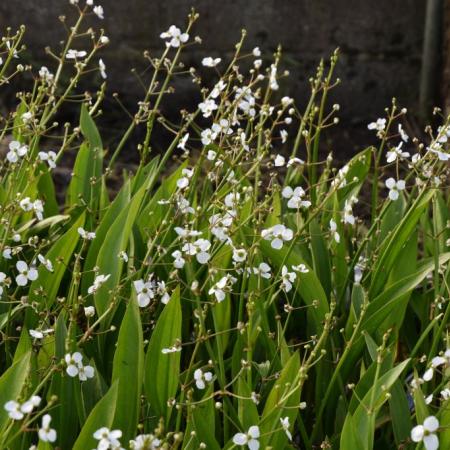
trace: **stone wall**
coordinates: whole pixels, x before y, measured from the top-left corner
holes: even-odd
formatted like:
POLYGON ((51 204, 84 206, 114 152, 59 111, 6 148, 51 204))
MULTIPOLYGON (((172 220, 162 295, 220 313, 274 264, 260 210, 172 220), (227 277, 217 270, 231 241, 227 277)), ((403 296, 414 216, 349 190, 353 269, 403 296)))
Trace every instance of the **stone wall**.
MULTIPOLYGON (((112 42, 104 54, 109 76, 110 92, 118 91, 132 104, 141 93, 139 85, 126 68, 143 67, 141 52, 145 49, 156 50, 163 47, 158 35, 172 24, 182 25, 191 6, 195 7, 201 16, 192 33, 203 37, 203 45, 191 47, 185 54, 186 64, 197 64, 204 55, 226 57, 230 55, 243 27, 248 30, 247 45, 249 49, 258 44, 269 56, 281 43, 285 57, 285 67, 290 70, 289 92, 301 100, 305 100, 308 90, 307 79, 313 73, 320 58, 326 57, 337 47, 341 47, 341 56, 337 72, 342 81, 332 100, 341 103, 341 114, 344 124, 364 127, 367 122, 381 114, 394 95, 402 105, 409 107, 417 105, 425 6, 426 0, 294 0, 228 0, 220 2, 213 0, 125 0, 99 0, 105 10, 105 21, 92 18, 94 24, 104 27, 112 42)), ((44 47, 63 37, 64 32, 56 17, 61 14, 73 15, 67 0, 2 0, 0 4, 0 26, 26 24, 28 28, 28 43, 30 58, 37 63, 44 59, 44 47)), ((192 82, 179 82, 179 94, 186 102, 192 97, 192 82)))
POLYGON ((442 68, 443 66, 442 74, 441 91, 442 97, 444 101, 444 106, 447 114, 450 114, 450 0, 445 0, 444 5, 443 37, 443 59, 442 68))

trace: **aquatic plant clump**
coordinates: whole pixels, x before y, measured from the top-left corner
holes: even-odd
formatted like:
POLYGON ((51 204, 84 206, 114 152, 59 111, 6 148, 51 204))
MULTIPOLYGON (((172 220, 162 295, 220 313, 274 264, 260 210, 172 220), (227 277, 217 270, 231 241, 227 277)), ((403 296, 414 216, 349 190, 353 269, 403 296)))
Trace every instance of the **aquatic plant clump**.
POLYGON ((38 68, 23 63, 25 28, 7 32, 0 45, 0 88, 5 89, 21 76, 30 88, 17 93, 17 108, 1 118, 0 203, 0 448, 11 449, 285 449, 340 449, 450 448, 450 343, 448 338, 450 273, 449 152, 450 125, 437 108, 434 116, 442 122, 417 139, 407 124, 407 113, 394 100, 383 116, 369 124, 374 143, 342 165, 323 153, 322 136, 338 122, 339 105, 328 106, 328 93, 340 83, 333 75, 339 52, 320 64, 309 82, 312 95, 305 106, 280 93, 287 72, 282 70, 281 49, 272 56, 246 42, 244 32, 229 62, 211 54, 189 69, 183 62, 183 50, 202 41, 194 35, 197 15, 193 10, 185 27, 173 25, 160 35, 165 48, 158 58, 145 51, 148 67, 139 79, 147 88, 143 99, 137 103, 122 138, 108 147, 96 124, 101 114, 109 72, 101 50, 110 43, 106 33, 87 27, 85 20, 89 15, 101 21, 108 12, 90 0, 72 0, 75 18, 61 18, 69 32, 61 51, 46 50, 55 64, 38 68), (198 87, 202 99, 191 111, 180 108, 176 124, 160 113, 166 97, 173 92, 176 77, 190 78, 198 87), (117 175, 117 161, 123 151, 137 153, 138 167, 117 175), (73 157, 68 188, 55 183, 55 171, 73 157), (161 155, 152 150, 153 135, 163 129, 172 137, 161 155), (60 112, 75 104, 80 117, 73 123, 57 123, 60 112), (131 138, 142 128, 144 139, 135 147, 131 138), (120 189, 111 189, 111 178, 120 178, 120 189), (80 80, 94 88, 92 92, 81 91, 80 80), (212 83, 201 78, 209 71, 212 83))

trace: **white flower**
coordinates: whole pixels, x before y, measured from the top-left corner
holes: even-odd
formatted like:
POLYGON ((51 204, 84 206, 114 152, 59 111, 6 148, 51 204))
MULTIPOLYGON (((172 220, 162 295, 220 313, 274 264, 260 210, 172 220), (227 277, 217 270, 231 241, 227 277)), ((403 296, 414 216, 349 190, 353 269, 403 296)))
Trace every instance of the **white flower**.
POLYGON ((300 165, 304 164, 305 163, 304 160, 303 160, 299 158, 295 157, 288 160, 287 167, 289 167, 295 164, 300 165))
POLYGON ((89 318, 95 316, 95 307, 93 306, 86 306, 88 307, 84 307, 84 311, 85 317, 89 318))
POLYGON ((440 392, 441 396, 444 399, 442 400, 446 400, 450 399, 450 389, 448 388, 446 388, 440 392))
POLYGON ((9 144, 9 151, 6 156, 9 162, 14 163, 18 162, 19 159, 27 154, 28 151, 28 147, 26 145, 22 145, 20 142, 16 141, 11 141, 9 144))
POLYGON ((247 256, 247 251, 244 249, 243 248, 239 249, 233 248, 233 255, 232 257, 233 261, 237 262, 237 263, 246 261, 247 256))
POLYGON ((281 130, 280 132, 281 142, 284 143, 287 141, 288 136, 288 132, 285 130, 281 130))
POLYGON ((39 406, 41 402, 41 397, 36 395, 33 395, 30 399, 23 403, 21 407, 21 411, 27 414, 31 413, 34 409, 35 408, 39 406))
POLYGON ((36 330, 30 329, 29 332, 30 336, 36 339, 42 339, 47 335, 53 333, 53 329, 41 330, 36 330))
POLYGON ((217 156, 217 152, 213 151, 214 150, 209 150, 207 153, 207 158, 209 161, 213 161, 215 160, 217 156))
POLYGON ((185 33, 181 33, 180 29, 174 25, 171 25, 167 31, 160 34, 161 38, 166 40, 166 46, 175 48, 180 47, 181 44, 187 42, 189 38, 189 34, 185 33))
POLYGON ((221 61, 221 58, 218 58, 206 57, 202 59, 202 65, 206 67, 214 67, 218 65, 221 61))
POLYGON ((277 154, 275 158, 274 163, 275 167, 281 167, 285 165, 285 158, 281 155, 277 154))
POLYGON ((250 450, 258 450, 260 445, 259 443, 260 431, 258 426, 251 426, 246 434, 242 433, 238 433, 233 436, 233 444, 241 446, 247 445, 250 450))
POLYGON ((433 416, 428 416, 424 421, 423 425, 418 425, 414 427, 411 431, 411 438, 413 442, 423 442, 426 450, 434 450, 438 449, 439 445, 439 441, 437 436, 435 433, 439 427, 439 422, 437 418, 433 416))
POLYGON ((129 258, 126 252, 124 251, 120 251, 118 255, 119 258, 126 263, 129 261, 129 258))
POLYGON ((192 213, 192 214, 196 211, 190 206, 190 202, 185 198, 181 196, 177 198, 177 205, 179 209, 182 214, 187 214, 192 213))
POLYGON ((290 427, 289 418, 287 415, 285 418, 280 418, 280 421, 283 429, 286 433, 287 436, 289 440, 292 440, 292 436, 290 431, 289 430, 290 427))
POLYGON ((399 197, 399 192, 405 189, 405 182, 404 180, 400 180, 396 181, 394 178, 390 177, 385 182, 386 187, 389 189, 389 198, 394 201, 398 199, 399 197))
POLYGON ((30 197, 24 197, 19 203, 20 207, 25 211, 27 212, 32 210, 33 207, 30 197))
POLYGON ((211 116, 212 112, 218 108, 218 107, 214 100, 212 99, 206 99, 198 105, 199 109, 202 111, 203 117, 207 118, 211 116))
POLYGON ((85 381, 89 378, 93 378, 94 374, 94 370, 92 366, 86 365, 87 366, 81 365, 79 368, 78 376, 79 376, 80 381, 85 381))
POLYGON ((409 138, 409 137, 405 131, 403 129, 401 124, 398 124, 398 131, 402 140, 405 142, 408 142, 409 138))
POLYGON ((48 69, 46 66, 42 66, 39 71, 39 77, 45 82, 50 85, 52 83, 54 76, 48 69))
POLYGON ((140 307, 146 307, 155 296, 154 288, 155 289, 154 283, 150 281, 145 282, 142 280, 137 280, 133 282, 133 283, 137 296, 137 300, 140 307))
POLYGON ((223 80, 219 80, 219 81, 213 88, 210 93, 210 97, 213 98, 213 99, 218 97, 223 90, 225 89, 226 85, 226 84, 223 80))
POLYGON ((83 357, 80 352, 75 352, 72 354, 69 353, 65 355, 65 361, 67 365, 66 372, 70 377, 74 377, 78 376, 81 381, 85 381, 89 378, 94 378, 94 368, 88 365, 84 366, 82 362, 83 357))
POLYGON ((180 189, 184 189, 189 186, 189 181, 192 176, 193 176, 194 172, 195 171, 187 168, 183 168, 185 169, 182 169, 182 173, 183 177, 179 178, 177 181, 177 187, 180 189))
POLYGON ((288 186, 283 189, 282 194, 283 197, 289 199, 287 204, 288 208, 298 209, 301 207, 307 208, 311 206, 311 202, 306 200, 301 200, 305 196, 305 192, 302 187, 298 186, 294 190, 288 186))
POLYGON ((41 401, 41 397, 37 396, 32 396, 32 397, 21 405, 21 404, 16 401, 11 400, 5 403, 4 408, 8 413, 9 417, 14 420, 21 420, 25 415, 31 413, 35 407, 39 406, 41 401))
POLYGON ((88 294, 95 294, 102 285, 109 279, 110 275, 110 274, 105 275, 101 274, 95 277, 93 285, 91 285, 88 289, 88 294))
POLYGON ((384 118, 379 118, 375 121, 377 122, 372 122, 368 124, 368 129, 371 130, 375 130, 378 132, 380 132, 384 130, 386 125, 386 119, 384 118))
POLYGON ((24 413, 21 410, 21 405, 17 402, 12 400, 5 403, 4 408, 8 413, 8 415, 11 419, 16 420, 20 420, 24 417, 24 413))
POLYGON ((76 59, 85 57, 87 54, 87 52, 83 50, 79 51, 73 49, 69 49, 66 55, 66 59, 70 60, 72 59, 76 59))
POLYGON ((51 417, 49 414, 45 414, 42 418, 42 422, 41 427, 38 432, 39 439, 44 442, 55 442, 56 440, 57 435, 56 430, 50 428, 51 417))
POLYGON ((345 200, 344 207, 342 222, 347 223, 353 225, 355 224, 355 218, 353 214, 352 205, 358 201, 355 197, 350 198, 352 199, 345 200))
MULTIPOLYGON (((104 19, 104 10, 102 6, 98 5, 96 6, 94 6, 93 11, 97 16, 98 18, 103 19, 104 19)), ((106 78, 105 76, 104 78, 106 78)))
POLYGON ((185 146, 189 138, 189 133, 186 133, 180 140, 177 145, 177 148, 179 148, 183 150, 185 150, 185 146))
POLYGON ((67 365, 66 372, 69 376, 73 377, 77 376, 79 371, 79 367, 82 363, 82 357, 81 353, 77 352, 76 352, 71 355, 72 354, 66 354, 65 356, 65 360, 67 365))
POLYGON ((44 210, 43 208, 43 204, 41 200, 38 199, 33 202, 33 209, 38 220, 43 220, 43 214, 44 210))
POLYGON ((200 369, 196 369, 194 373, 194 378, 197 388, 201 390, 205 389, 206 385, 206 383, 211 381, 213 377, 213 376, 211 372, 204 372, 200 369))
POLYGON ((211 226, 211 231, 214 236, 222 242, 226 241, 231 242, 228 234, 229 230, 228 230, 231 226, 233 222, 234 215, 230 212, 228 212, 223 215, 217 214, 212 215, 209 219, 209 222, 211 226))
POLYGON ((261 52, 259 48, 260 47, 255 47, 252 51, 252 55, 255 57, 259 57, 261 56, 261 52))
POLYGON ((53 272, 54 269, 53 268, 52 262, 48 259, 46 259, 43 255, 39 254, 38 253, 38 258, 41 263, 48 271, 53 272))
POLYGON ((19 261, 16 263, 16 267, 19 272, 19 274, 15 279, 18 286, 26 286, 28 282, 29 281, 33 281, 37 279, 38 278, 38 274, 37 270, 33 267, 29 267, 26 262, 22 261, 19 261))
POLYGON ((113 449, 120 448, 120 442, 119 440, 122 436, 122 430, 111 430, 107 427, 103 427, 94 432, 93 437, 99 441, 97 449, 106 450, 111 448, 113 449))
POLYGON ((254 267, 253 269, 253 273, 262 277, 262 278, 269 279, 271 278, 271 270, 270 266, 267 263, 261 262, 258 267, 254 267))
POLYGON ((398 146, 393 148, 389 151, 388 151, 386 155, 387 161, 389 163, 391 163, 397 160, 397 159, 400 160, 404 159, 409 158, 410 154, 411 153, 402 151, 403 142, 400 142, 398 146))
POLYGON ((177 250, 173 252, 171 256, 174 258, 174 267, 178 269, 182 269, 183 268, 185 264, 185 260, 182 256, 182 252, 178 250, 177 250))
POLYGON ((450 158, 450 154, 446 153, 441 150, 443 150, 442 147, 437 144, 435 144, 428 147, 428 150, 437 155, 439 160, 444 161, 448 161, 450 158))
POLYGON ((48 152, 40 152, 39 151, 38 156, 41 161, 46 161, 50 169, 54 169, 56 166, 56 154, 53 150, 48 152))
POLYGON ((169 302, 170 298, 170 296, 167 290, 167 288, 164 281, 158 281, 157 284, 157 292, 161 297, 161 299, 160 299, 163 304, 167 304, 169 302))
POLYGON ((197 260, 201 264, 206 264, 209 260, 211 256, 208 252, 212 244, 208 240, 201 238, 192 243, 187 243, 182 247, 182 251, 190 255, 195 255, 197 260))
POLYGON ((269 83, 270 89, 274 90, 274 91, 278 90, 279 86, 276 78, 277 76, 277 68, 275 64, 272 64, 271 66, 269 78, 269 83))
POLYGON ((281 100, 281 103, 283 107, 287 107, 288 106, 294 102, 294 99, 288 96, 283 96, 281 100))
POLYGON ((95 232, 88 232, 81 227, 79 227, 78 230, 78 232, 83 239, 89 240, 93 240, 96 236, 95 232))
POLYGON ((106 67, 102 59, 99 59, 99 70, 102 78, 105 79, 107 78, 106 69, 106 67))
POLYGON ((240 193, 238 192, 232 192, 228 194, 227 194, 224 201, 225 205, 229 208, 235 208, 239 202, 240 200, 240 193))
POLYGON ((340 241, 340 236, 338 232, 337 231, 337 225, 336 223, 332 218, 329 223, 329 227, 332 234, 333 234, 334 239, 338 244, 340 241))
POLYGON ((136 436, 134 440, 130 440, 129 444, 131 450, 155 450, 160 449, 161 441, 155 437, 151 434, 142 434, 137 436, 136 436))
POLYGON ((217 134, 222 133, 229 135, 233 133, 233 131, 228 120, 224 118, 220 118, 219 123, 214 123, 212 126, 213 131, 217 133, 217 134))
POLYGON ((104 45, 108 44, 110 41, 108 37, 104 35, 100 37, 100 43, 104 45))
POLYGON ((0 296, 3 294, 4 286, 9 286, 9 282, 5 273, 4 272, 0 272, 0 296))
POLYGON ((443 358, 442 356, 437 356, 433 358, 432 359, 430 368, 426 370, 422 378, 425 381, 429 381, 433 378, 434 374, 434 369, 442 365, 446 365, 449 366, 450 364, 450 348, 445 351, 443 358))
POLYGON ((302 263, 298 265, 292 265, 292 269, 297 272, 302 273, 309 273, 309 269, 307 268, 305 264, 302 263))
POLYGON ((204 130, 202 130, 201 135, 201 141, 204 146, 205 144, 205 146, 210 144, 216 139, 217 135, 212 129, 208 128, 204 130))
POLYGON ((292 240, 293 236, 293 231, 281 224, 278 224, 268 229, 262 230, 261 235, 263 239, 267 240, 271 240, 271 247, 275 249, 281 249, 283 246, 283 241, 288 241, 292 240))
POLYGON ((162 354, 168 354, 172 353, 181 352, 181 346, 177 345, 174 345, 174 346, 167 348, 163 348, 161 351, 162 354))
POLYGON ((21 118, 24 124, 26 124, 30 123, 33 117, 33 116, 32 112, 28 111, 21 115, 21 118))
POLYGON ((287 267, 284 265, 282 268, 282 280, 281 287, 285 292, 289 292, 292 288, 292 283, 295 282, 297 275, 293 272, 289 272, 287 267))
POLYGON ((229 274, 227 275, 223 277, 210 288, 208 292, 209 295, 215 295, 217 302, 221 302, 226 298, 226 293, 231 291, 232 285, 238 280, 229 274))

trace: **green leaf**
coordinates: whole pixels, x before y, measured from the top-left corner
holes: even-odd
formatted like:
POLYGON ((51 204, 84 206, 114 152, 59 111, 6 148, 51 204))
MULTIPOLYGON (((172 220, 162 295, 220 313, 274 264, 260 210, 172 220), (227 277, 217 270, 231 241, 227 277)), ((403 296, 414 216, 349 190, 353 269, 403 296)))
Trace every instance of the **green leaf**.
POLYGON ((171 411, 167 405, 167 401, 175 396, 178 388, 180 368, 180 352, 176 352, 165 354, 161 353, 163 349, 173 347, 181 338, 181 333, 182 315, 180 301, 180 291, 178 286, 173 293, 168 303, 164 308, 158 319, 150 340, 146 356, 144 384, 145 392, 150 402, 151 407, 157 416, 161 417, 165 417, 167 422, 170 416, 171 411))
POLYGON ((80 148, 74 165, 72 178, 68 192, 68 202, 71 206, 79 204, 81 197, 83 204, 90 205, 90 209, 93 213, 97 210, 100 197, 103 162, 103 148, 100 136, 94 122, 89 114, 86 105, 82 103, 80 119, 80 126, 82 133, 87 140, 87 143, 83 143, 80 148))
POLYGON ((0 378, 0 431, 4 428, 8 420, 8 414, 2 405, 11 400, 18 400, 29 374, 31 353, 27 352, 20 360, 16 362, 5 371, 0 378))
POLYGON ((285 245, 281 250, 273 249, 268 241, 262 240, 260 244, 263 253, 269 257, 279 271, 283 265, 289 266, 303 264, 308 268, 309 272, 298 274, 295 284, 297 291, 304 301, 306 305, 311 306, 314 304, 318 306, 308 308, 308 312, 312 318, 316 334, 322 330, 325 314, 329 311, 327 298, 323 288, 319 280, 313 270, 307 265, 303 259, 292 250, 289 255, 285 245))
POLYGON ((30 287, 30 300, 38 302, 40 310, 49 309, 55 300, 59 290, 61 282, 66 271, 70 260, 78 242, 79 237, 78 228, 83 226, 85 218, 84 212, 78 218, 67 232, 55 242, 45 256, 48 259, 53 262, 54 271, 50 272, 42 265, 38 268, 39 275, 37 280, 33 281, 30 287), (41 285, 46 293, 45 297, 37 293, 41 285))
POLYGON ((410 432, 413 426, 410 416, 409 406, 405 391, 400 380, 397 380, 392 387, 389 400, 390 415, 396 444, 399 448, 402 443, 408 439, 410 435, 410 432))
POLYGON ((126 442, 134 436, 137 427, 140 403, 141 388, 143 381, 143 364, 144 360, 142 327, 137 299, 133 298, 128 305, 120 328, 116 351, 114 355, 112 380, 118 382, 118 389, 116 413, 114 419, 114 427, 123 431, 123 439, 126 442))
POLYGON ((111 428, 116 410, 116 406, 118 391, 118 382, 114 382, 104 397, 101 398, 88 417, 73 447, 73 450, 84 450, 96 448, 98 440, 94 439, 93 434, 102 427, 106 427, 111 428))
MULTIPOLYGON (((142 186, 134 196, 126 207, 122 209, 110 227, 106 235, 98 254, 96 265, 99 269, 99 274, 110 275, 108 279, 96 293, 94 297, 95 305, 99 315, 103 314, 108 307, 111 301, 111 296, 110 292, 116 288, 119 282, 123 264, 123 259, 119 257, 119 253, 126 250, 134 224, 146 192, 147 184, 142 186)), ((111 316, 102 322, 103 329, 109 328, 111 316)))
POLYGON ((289 417, 291 427, 298 411, 294 407, 299 405, 301 392, 298 386, 299 379, 298 377, 300 366, 300 357, 297 351, 291 357, 281 372, 279 377, 272 388, 265 404, 260 424, 261 434, 263 435, 260 440, 262 449, 269 445, 275 449, 285 448, 288 439, 286 433, 282 431, 270 434, 275 430, 280 428, 280 418, 289 417))
POLYGON ((387 239, 383 245, 379 256, 374 265, 372 280, 369 294, 372 296, 377 295, 383 288, 388 277, 396 262, 398 256, 404 245, 414 230, 420 218, 429 206, 429 203, 435 193, 434 189, 429 189, 422 192, 410 208, 404 217, 387 239))
POLYGON ((86 296, 88 288, 92 285, 95 275, 92 271, 96 264, 100 249, 105 242, 106 237, 114 222, 126 206, 129 205, 130 199, 130 183, 126 182, 112 203, 108 208, 101 221, 100 224, 95 231, 96 235, 95 239, 90 242, 89 248, 83 268, 85 273, 83 276, 81 285, 82 287, 82 291, 86 296))

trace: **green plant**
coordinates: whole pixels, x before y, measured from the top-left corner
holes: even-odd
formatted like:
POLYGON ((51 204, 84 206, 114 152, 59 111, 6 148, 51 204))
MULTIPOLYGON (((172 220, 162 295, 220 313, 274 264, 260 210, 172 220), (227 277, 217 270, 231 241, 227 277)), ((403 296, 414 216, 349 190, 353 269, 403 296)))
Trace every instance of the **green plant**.
MULTIPOLYGON (((56 71, 13 65, 22 48, 24 29, 3 38, 0 87, 24 70, 35 75, 32 90, 20 94, 17 110, 2 120, 1 140, 10 139, 8 151, 0 164, 0 328, 2 335, 0 365, 0 448, 95 448, 236 448, 338 448, 347 449, 408 448, 423 440, 427 449, 447 446, 450 439, 448 404, 450 355, 446 350, 449 318, 449 235, 447 143, 450 131, 447 120, 435 133, 429 126, 427 144, 409 138, 399 123, 406 113, 393 102, 385 118, 372 123, 380 144, 363 150, 337 171, 332 156, 320 160, 320 139, 327 127, 337 123, 338 105, 327 107, 328 92, 337 85, 333 75, 337 51, 328 64, 322 62, 310 82, 311 98, 302 112, 289 97, 278 98, 281 50, 268 65, 263 64, 259 48, 244 52, 244 33, 228 66, 219 71, 216 85, 201 90, 203 99, 194 112, 182 112, 177 126, 161 116, 160 108, 175 76, 188 76, 201 85, 196 69, 185 70, 180 60, 197 16, 193 11, 184 33, 174 26, 160 36, 168 43, 160 59, 145 55, 153 69, 145 95, 122 139, 109 156, 94 121, 100 112, 105 85, 94 95, 77 93, 78 82, 94 70, 106 77, 105 64, 94 57, 109 39, 83 26, 91 7, 72 2, 80 13, 60 55, 54 54, 56 71), (120 191, 111 198, 108 185, 116 161, 137 127, 145 127, 146 137, 138 147, 140 163, 135 173, 124 173, 120 191), (77 154, 64 205, 58 205, 52 171, 68 151, 77 154), (151 156, 151 138, 156 126, 166 127, 174 135, 164 154, 151 156), (55 123, 58 112, 74 99, 80 102, 80 119, 76 126, 55 123), (92 50, 72 50, 79 38, 92 36, 92 50), (251 59, 252 68, 242 73, 238 63, 251 59), (56 151, 45 151, 49 141, 56 151)), ((203 66, 223 68, 220 59, 204 58, 203 66)), ((100 18, 104 11, 97 6, 94 11, 100 18)))

